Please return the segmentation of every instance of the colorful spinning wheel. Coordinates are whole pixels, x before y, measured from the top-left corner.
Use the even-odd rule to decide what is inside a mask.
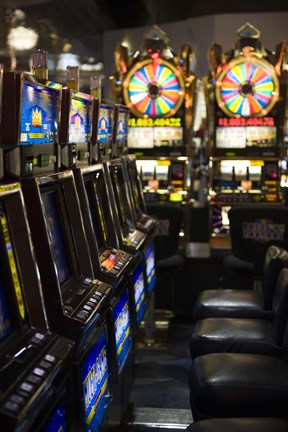
[[[272,108],[278,100],[279,94],[279,81],[275,70],[273,66],[265,60],[254,56],[247,58],[240,56],[228,63],[223,69],[216,82],[216,99],[219,106],[229,117],[248,117],[250,116],[259,117],[266,115]]]
[[[124,97],[125,103],[137,117],[169,117],[175,114],[183,102],[184,98],[184,80],[181,72],[174,66],[165,60],[158,58],[154,59],[150,58],[135,64],[128,73],[123,85]]]

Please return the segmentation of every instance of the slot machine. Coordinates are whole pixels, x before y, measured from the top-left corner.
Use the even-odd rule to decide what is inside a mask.
[[[182,162],[176,161],[182,157],[190,158],[193,152],[191,131],[193,119],[193,108],[197,79],[195,75],[191,72],[194,55],[189,44],[182,45],[178,56],[169,45],[169,40],[166,34],[156,25],[147,34],[141,46],[133,55],[129,56],[126,48],[120,44],[116,47],[115,54],[116,73],[111,78],[115,102],[126,105],[131,112],[128,124],[128,133],[127,142],[128,152],[136,155],[139,170],[144,189],[145,199],[168,200],[179,202],[183,200],[187,185],[183,181],[184,177],[176,179],[176,170],[181,168]],[[145,168],[146,176],[141,173],[141,167]],[[182,180],[182,193],[178,193],[181,187],[180,180]],[[175,175],[171,184],[167,182]],[[175,194],[172,189],[176,183]],[[166,183],[164,193],[162,185]]]
[[[123,161],[126,174],[126,179],[132,206],[137,227],[141,231],[148,233],[146,234],[152,233],[155,228],[156,220],[143,211],[140,206],[142,197],[141,191],[137,192],[140,185],[135,171],[136,167],[136,157],[134,160],[133,155],[129,158],[127,145],[128,123],[130,112],[129,108],[120,104],[115,104],[114,125],[112,143],[112,159],[115,158],[121,157]]]
[[[210,103],[208,110],[209,131],[210,133],[208,151],[210,158],[209,166],[210,170],[209,196],[212,212],[212,234],[220,234],[229,231],[229,224],[227,224],[227,211],[231,206],[255,203],[262,205],[283,205],[283,199],[280,183],[280,162],[284,155],[283,140],[283,130],[286,94],[287,94],[287,77],[285,78],[284,68],[286,45],[285,41],[278,45],[273,53],[264,48],[260,40],[260,31],[251,24],[247,23],[237,30],[237,40],[235,44],[235,48],[223,55],[221,46],[213,43],[208,52],[211,72],[206,79],[206,96]]]
[[[156,224],[156,220],[152,217],[142,211],[140,206],[141,202],[140,194],[138,192],[140,184],[137,185],[138,176],[134,176],[137,172],[136,160],[133,156],[125,154],[127,147],[127,141],[128,121],[130,114],[128,107],[119,104],[115,104],[114,122],[112,144],[112,159],[118,160],[119,165],[123,171],[123,180],[126,191],[126,195],[130,200],[131,212],[133,216],[134,223],[137,229],[147,234],[147,239],[146,244],[143,250],[145,258],[146,268],[146,275],[148,296],[150,296],[155,288],[156,281],[155,256],[153,234]],[[125,199],[124,194],[121,198]]]
[[[144,270],[139,258],[119,249],[118,245],[107,233],[106,221],[111,211],[108,195],[103,199],[99,191],[106,188],[104,176],[101,166],[79,157],[80,143],[84,144],[93,158],[98,151],[94,145],[98,144],[105,156],[110,155],[111,147],[109,140],[111,125],[111,115],[114,105],[105,100],[100,102],[91,96],[72,89],[64,89],[61,108],[60,133],[60,143],[62,150],[61,166],[72,169],[81,211],[82,222],[88,244],[93,274],[112,287],[109,308],[109,318],[108,332],[110,345],[109,350],[114,361],[110,364],[111,388],[113,399],[109,405],[108,412],[103,421],[107,419],[120,422],[126,412],[134,374],[133,370],[134,356],[133,337],[136,330],[143,318],[146,308],[145,288],[143,283],[139,288],[139,284],[144,278]],[[77,128],[82,138],[71,138],[75,133],[75,111],[80,117],[86,119],[81,130]],[[100,137],[100,143],[96,143],[93,137]],[[136,268],[138,285],[134,280]],[[72,154],[75,147],[74,157],[64,157]],[[115,224],[111,220],[111,227]],[[72,101],[77,99],[77,104]],[[104,138],[108,138],[108,144]]]
[[[30,238],[30,234],[23,203],[23,197],[19,183],[2,183],[0,187],[0,235],[1,239],[0,304],[1,317],[0,328],[0,386],[1,390],[0,405],[0,417],[1,429],[7,431],[50,431],[57,427],[68,432],[74,430],[68,414],[69,406],[68,394],[71,388],[70,364],[72,357],[74,343],[69,339],[51,332],[48,327],[43,302],[38,270]],[[30,311],[31,297],[37,305],[39,317],[35,317]],[[35,324],[41,322],[40,327]]]
[[[81,431],[97,430],[107,411],[111,398],[110,369],[116,361],[113,346],[109,341],[109,327],[112,320],[110,309],[111,286],[94,277],[89,251],[83,225],[74,178],[71,170],[55,170],[55,161],[60,164],[60,149],[58,141],[50,143],[51,134],[40,132],[41,142],[37,141],[34,132],[28,134],[29,139],[36,139],[26,148],[22,141],[21,124],[32,123],[33,114],[42,112],[42,119],[46,117],[45,110],[50,113],[60,113],[61,93],[54,98],[46,96],[46,88],[35,77],[19,72],[16,76],[16,85],[12,86],[9,80],[9,93],[5,88],[6,82],[4,77],[3,84],[3,95],[15,106],[17,121],[13,129],[18,133],[5,149],[8,156],[5,161],[4,171],[10,175],[19,175],[32,239],[35,250],[41,280],[47,320],[50,329],[60,335],[69,338],[75,343],[71,360],[72,389],[68,392],[71,423],[74,430]],[[25,82],[29,88],[27,94],[37,94],[37,100],[46,100],[47,106],[42,105],[43,112],[35,107],[25,104]],[[46,166],[39,166],[39,160],[44,160],[43,152],[46,147],[51,151]],[[37,305],[32,300],[28,308],[36,320]],[[99,376],[99,381],[95,382],[95,368],[96,364],[101,364],[102,372]],[[59,114],[53,118],[53,133],[58,130]],[[86,383],[88,382],[90,394],[89,398],[84,397],[87,390]],[[15,150],[17,158],[9,157]],[[85,377],[85,370],[89,374],[90,378]],[[31,158],[32,164],[27,164]],[[91,405],[91,399],[96,402]]]

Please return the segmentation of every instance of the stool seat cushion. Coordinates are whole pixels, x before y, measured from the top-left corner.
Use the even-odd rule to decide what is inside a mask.
[[[193,317],[194,321],[198,321],[200,319],[208,317],[222,317],[255,318],[266,319],[270,320],[272,318],[272,314],[271,310],[264,310],[263,297],[263,293],[257,291],[241,289],[219,289],[217,290],[205,290],[200,293],[193,307]]]
[[[264,418],[240,418],[216,419],[202,420],[192,424],[184,431],[188,432],[288,432],[288,421],[283,419],[273,418]]]
[[[193,362],[189,372],[190,403],[194,419],[213,417],[274,417],[287,418],[288,406],[288,365],[286,361],[277,357],[253,354],[231,353],[214,353],[197,357]]]
[[[193,327],[192,334],[190,340],[190,351],[192,358],[205,354],[216,352],[231,352],[263,354],[280,356],[283,352],[283,348],[277,344],[274,323],[266,320],[238,318],[206,318],[197,322]]]

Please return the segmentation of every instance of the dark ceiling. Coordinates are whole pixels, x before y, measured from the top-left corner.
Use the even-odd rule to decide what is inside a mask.
[[[280,0],[268,3],[261,0],[243,0],[239,1],[225,0],[212,1],[206,0],[94,0],[1,0],[1,4],[8,8],[18,8],[26,12],[26,21],[40,30],[42,39],[51,38],[51,33],[61,40],[69,40],[79,45],[83,44],[87,50],[95,50],[95,42],[99,41],[103,32],[109,30],[158,24],[206,15],[215,14],[250,12],[288,11],[288,0]]]
[[[258,12],[275,12],[288,11],[288,0],[270,1],[268,5],[264,0],[242,0],[238,1],[226,0],[103,0],[0,0],[0,57],[0,62],[5,65],[5,61],[10,64],[12,59],[5,53],[2,59],[5,48],[5,36],[11,26],[23,25],[34,28],[40,36],[37,47],[46,49],[50,55],[58,55],[65,51],[64,46],[69,51],[81,57],[81,62],[86,63],[88,59],[98,62],[102,62],[102,38],[105,31],[173,22],[190,18],[216,14]],[[17,67],[25,68],[30,53],[25,52],[17,52]],[[22,18],[17,16],[16,10],[24,11]]]

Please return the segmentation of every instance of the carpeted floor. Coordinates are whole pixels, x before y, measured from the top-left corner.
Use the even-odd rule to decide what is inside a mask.
[[[136,358],[135,379],[130,399],[131,410],[119,432],[155,432],[167,430],[174,432],[186,429],[187,425],[193,421],[189,403],[188,373],[191,362],[188,346],[192,325],[174,322],[165,311],[156,311],[155,318],[156,323],[153,343],[147,344],[145,340],[145,333],[141,327],[137,338],[136,351]]]

